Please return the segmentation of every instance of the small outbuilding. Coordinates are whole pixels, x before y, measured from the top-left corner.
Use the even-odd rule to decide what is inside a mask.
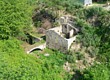
[[[92,4],[92,0],[80,0],[83,4],[85,6],[91,5]]]

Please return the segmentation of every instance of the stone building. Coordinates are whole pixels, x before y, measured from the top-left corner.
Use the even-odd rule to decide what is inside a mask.
[[[65,53],[69,50],[71,45],[73,42],[74,40],[75,42],[76,36],[75,34],[78,32],[78,29],[74,27],[74,25],[72,24],[74,24],[70,17],[66,16],[62,17],[61,17],[59,21],[61,25],[60,27],[56,27],[48,30],[46,32],[46,47],[53,49],[58,50]]]
[[[87,6],[92,4],[92,0],[81,0],[81,1],[85,7],[86,6]]]

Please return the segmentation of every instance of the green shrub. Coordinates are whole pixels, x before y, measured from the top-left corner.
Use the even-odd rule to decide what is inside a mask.
[[[0,39],[7,39],[13,36],[14,37],[15,37],[19,36],[20,37],[18,38],[23,37],[25,36],[20,34],[23,34],[30,30],[31,19],[32,11],[31,13],[32,9],[33,8],[29,5],[31,4],[27,4],[28,2],[28,0],[14,0],[16,1],[12,0],[3,0],[1,1],[0,2],[0,6],[1,4],[0,8],[1,12],[0,10],[1,17],[0,15]]]
[[[105,65],[101,64],[102,65],[96,65],[84,71],[84,75],[83,79],[80,80],[109,80],[109,71],[107,67]]]
[[[70,63],[75,63],[77,59],[76,55],[71,51],[70,50],[69,54],[66,55],[66,60]]]
[[[84,54],[80,52],[76,52],[75,54],[76,54],[78,60],[80,60],[84,59]]]

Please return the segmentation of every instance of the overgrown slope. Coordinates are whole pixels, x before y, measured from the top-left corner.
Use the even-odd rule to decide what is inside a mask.
[[[0,52],[0,79],[3,80],[71,80],[72,76],[70,75],[73,75],[73,79],[80,80],[110,80],[110,76],[109,78],[110,72],[110,42],[110,11],[107,11],[100,7],[91,7],[89,8],[83,7],[83,5],[79,3],[74,0],[44,0],[9,0],[0,0]],[[73,52],[66,55],[58,51],[51,50],[49,49],[45,49],[43,53],[41,52],[33,52],[36,54],[25,54],[25,53],[21,46],[21,40],[26,42],[27,38],[26,34],[32,31],[33,23],[36,28],[37,27],[41,27],[40,23],[41,25],[43,23],[42,18],[44,19],[48,19],[47,16],[49,16],[50,22],[54,27],[56,26],[55,21],[57,19],[62,15],[64,15],[67,14],[77,17],[75,19],[75,23],[78,28],[80,28],[80,33],[78,33],[78,37],[76,43],[80,43],[81,45],[81,49],[84,49],[84,52],[90,55],[90,57],[95,57],[95,60],[94,65],[87,67],[83,70],[78,70],[73,67],[75,66],[71,66],[72,72],[74,71],[76,73],[69,74],[69,71],[68,73],[63,69],[63,65],[66,61],[70,62],[71,65],[76,63],[77,60],[84,59],[82,51],[80,50],[77,52]],[[37,16],[36,15],[35,17],[36,13],[43,13]],[[32,18],[34,16],[35,20],[34,22],[34,19],[32,24]],[[44,54],[49,54],[49,56],[44,56]],[[86,61],[84,61],[84,64],[86,64]]]

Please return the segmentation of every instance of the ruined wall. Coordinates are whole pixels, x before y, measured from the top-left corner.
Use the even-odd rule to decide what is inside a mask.
[[[46,31],[46,47],[52,49],[58,50],[65,53],[69,50],[71,45],[73,42],[74,41],[76,40],[76,36],[73,37],[68,39],[65,38],[62,33],[62,28],[60,27],[56,27],[51,29],[50,29]]]
[[[67,39],[68,43],[68,49],[70,49],[70,47],[74,40],[75,41],[76,40],[76,36],[73,37],[69,39]]]
[[[66,52],[68,51],[68,40],[66,40],[66,39],[62,37],[57,33],[53,30],[48,30],[46,33],[46,47],[53,49],[55,49],[65,53]]]

